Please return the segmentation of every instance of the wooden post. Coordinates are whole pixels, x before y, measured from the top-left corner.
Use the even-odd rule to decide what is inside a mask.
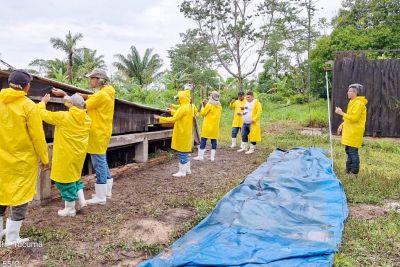
[[[51,189],[52,185],[50,177],[50,169],[43,171],[40,166],[39,169],[40,173],[38,175],[36,191],[36,196],[35,194],[34,200],[40,204],[41,201],[51,197]],[[50,144],[48,145],[49,165],[51,169],[51,162],[53,146],[54,145]]]

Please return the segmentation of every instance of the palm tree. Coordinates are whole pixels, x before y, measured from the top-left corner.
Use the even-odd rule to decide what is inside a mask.
[[[56,58],[51,60],[37,59],[32,61],[29,65],[31,67],[38,69],[39,76],[40,75],[44,75],[48,78],[53,79],[60,81],[65,82],[68,80],[67,69],[65,62],[59,59]]]
[[[151,84],[156,78],[160,77],[162,73],[158,72],[162,65],[162,61],[159,55],[157,54],[152,55],[153,49],[146,49],[142,59],[138,51],[135,46],[131,46],[131,53],[126,56],[119,54],[113,56],[119,61],[112,63],[118,70],[122,74],[126,77],[135,80],[141,87]]]
[[[92,50],[88,48],[80,48],[82,49],[77,49],[77,51],[73,58],[73,63],[75,67],[75,70],[74,75],[77,80],[84,78],[84,74],[85,75],[90,72],[94,69],[97,68],[106,69],[106,65],[105,63],[104,56],[102,55],[95,55],[97,54],[97,50]]]
[[[77,51],[76,46],[77,42],[83,38],[83,34],[79,33],[72,35],[70,31],[69,31],[64,40],[60,38],[51,38],[50,41],[52,44],[54,48],[64,51],[67,55],[68,60],[67,61],[67,69],[69,82],[72,83],[73,81],[73,57],[74,55]]]

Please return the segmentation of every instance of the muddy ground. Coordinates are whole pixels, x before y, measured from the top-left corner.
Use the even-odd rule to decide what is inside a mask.
[[[31,206],[23,227],[22,236],[29,236],[44,247],[26,248],[0,249],[0,261],[10,261],[22,266],[134,266],[151,254],[155,254],[174,239],[187,230],[195,223],[199,215],[198,205],[199,201],[210,201],[237,185],[248,174],[258,167],[266,158],[270,151],[266,149],[259,149],[256,154],[248,155],[237,153],[234,149],[224,148],[217,151],[217,157],[215,162],[209,162],[207,152],[205,162],[197,162],[192,159],[192,174],[184,178],[175,178],[170,175],[177,170],[177,158],[166,159],[162,164],[138,171],[127,170],[115,178],[115,182],[112,199],[105,205],[90,206],[79,211],[76,217],[63,218],[57,217],[57,211],[62,205],[61,200],[56,200],[41,206]],[[84,192],[88,199],[93,192],[92,188]]]

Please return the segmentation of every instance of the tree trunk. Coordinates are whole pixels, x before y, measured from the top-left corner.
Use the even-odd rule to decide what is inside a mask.
[[[73,81],[73,71],[72,67],[73,69],[72,56],[73,56],[71,52],[68,57],[69,57],[68,64],[68,75],[69,81],[72,85]]]
[[[240,75],[238,79],[239,83],[239,88],[240,92],[244,92],[244,80]]]

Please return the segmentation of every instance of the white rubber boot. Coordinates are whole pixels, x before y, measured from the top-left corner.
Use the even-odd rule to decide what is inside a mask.
[[[65,201],[65,208],[61,210],[58,210],[58,215],[62,217],[72,216],[70,217],[72,217],[76,215],[75,202],[76,201],[70,201],[72,202]]]
[[[210,153],[210,160],[213,162],[215,159],[216,150],[214,149],[212,149]]]
[[[77,193],[80,206],[80,208],[83,208],[87,206],[87,205],[84,194],[83,189],[80,189]]]
[[[4,226],[3,217],[0,217],[0,242],[2,238],[5,234],[6,230],[5,228],[4,230]]]
[[[186,175],[186,167],[187,169],[186,164],[188,163],[184,164],[179,163],[179,171],[171,176],[178,177],[185,177]]]
[[[107,188],[107,184],[95,184],[95,196],[91,199],[86,201],[87,204],[90,205],[99,204],[103,205],[106,204],[106,198]]]
[[[198,156],[193,159],[196,160],[200,160],[200,161],[204,160],[204,157],[205,149],[198,149]]]
[[[237,150],[237,152],[241,152],[246,151],[248,147],[248,143],[246,142],[242,142],[241,147],[241,149]]]
[[[113,179],[107,179],[107,189],[106,198],[110,199],[112,196],[112,195]]]
[[[191,164],[189,160],[188,163],[186,165],[186,174],[188,175],[192,173],[191,170]]]
[[[251,143],[250,148],[247,152],[244,153],[247,154],[251,154],[255,152],[256,145],[252,145]]]
[[[18,244],[29,242],[29,238],[20,238],[19,233],[20,235],[20,231],[23,221],[24,220],[18,221],[12,221],[11,219],[7,219],[6,226],[6,233],[5,246],[7,247],[14,246]]]
[[[231,148],[235,148],[237,146],[237,142],[236,138],[232,138],[232,143],[230,147]]]

